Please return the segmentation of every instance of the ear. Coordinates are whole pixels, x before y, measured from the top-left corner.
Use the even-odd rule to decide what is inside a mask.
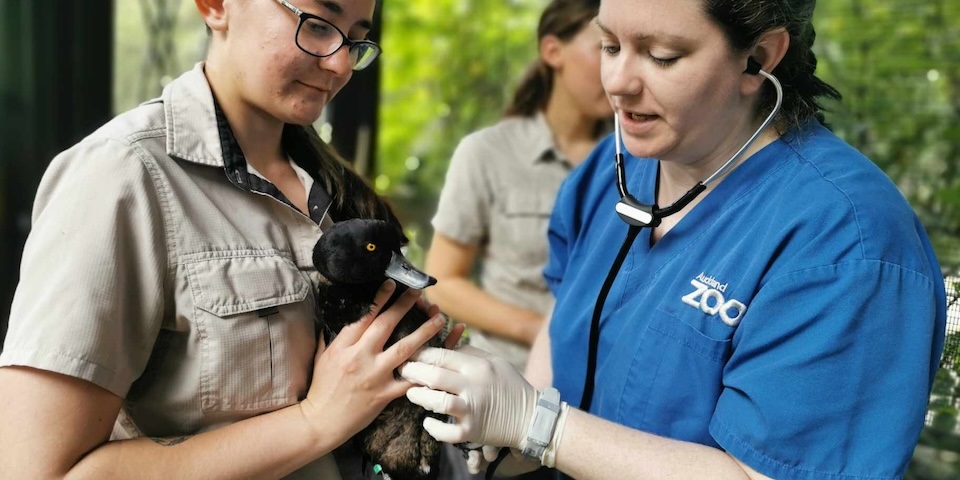
[[[542,61],[553,69],[558,70],[563,64],[563,42],[556,36],[551,34],[547,34],[540,40],[539,51]]]
[[[761,35],[756,45],[747,56],[760,64],[763,71],[771,73],[782,60],[786,53],[790,44],[790,36],[788,31],[781,27],[767,31]],[[741,91],[746,96],[755,94],[762,86],[766,78],[758,74],[744,73]],[[744,58],[743,68],[747,69],[747,62]]]
[[[224,6],[224,0],[194,0],[197,7],[207,26],[214,31],[225,31],[227,26],[226,18],[226,14]]]

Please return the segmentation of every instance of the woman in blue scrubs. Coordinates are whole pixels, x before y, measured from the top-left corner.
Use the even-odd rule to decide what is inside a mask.
[[[562,187],[550,224],[551,259],[544,273],[558,300],[553,315],[534,346],[526,379],[503,361],[470,347],[458,351],[424,350],[401,370],[405,378],[425,386],[411,389],[407,397],[431,410],[456,416],[456,423],[426,422],[425,427],[435,438],[452,442],[468,441],[514,449],[497,473],[551,466],[574,478],[849,479],[891,479],[903,476],[923,424],[927,398],[944,342],[945,296],[941,273],[924,230],[899,191],[875,165],[823,126],[819,100],[840,95],[814,75],[812,0],[603,0],[596,23],[602,34],[602,81],[620,123],[625,169],[624,188],[643,205],[672,205],[702,181],[707,187],[691,201],[626,242],[629,227],[614,210],[621,198],[616,181],[614,138],[604,141]],[[778,112],[774,84],[747,64],[750,59],[780,80],[785,96]],[[600,290],[624,243],[622,263],[605,296]],[[601,300],[595,356],[590,353],[591,325],[599,296]],[[586,388],[590,358],[596,358],[592,395],[583,395]],[[761,127],[770,112],[776,112],[769,128]]]

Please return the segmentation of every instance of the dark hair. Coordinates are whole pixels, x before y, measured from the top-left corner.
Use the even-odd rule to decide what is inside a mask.
[[[771,73],[781,82],[784,92],[783,104],[774,124],[781,133],[795,126],[799,126],[814,118],[824,124],[823,108],[818,99],[824,97],[840,100],[841,94],[814,74],[818,61],[811,49],[816,36],[812,21],[816,0],[703,0],[705,12],[724,30],[729,43],[734,50],[742,52],[751,49],[765,32],[781,27],[786,29],[790,37],[790,44],[784,57]],[[776,94],[772,87],[763,90],[760,110],[768,113],[775,103]]]
[[[360,175],[356,173],[344,158],[335,151],[333,147],[322,140],[312,126],[286,124],[283,131],[283,142],[292,158],[326,188],[331,198],[330,216],[335,222],[356,218],[387,220],[402,229],[401,224],[390,206]],[[407,238],[403,238],[403,243],[407,242]]]
[[[548,35],[554,35],[562,41],[569,41],[574,37],[592,20],[596,17],[599,9],[599,0],[552,0],[540,16],[537,33],[538,42]],[[513,99],[504,112],[504,116],[532,116],[545,108],[553,89],[553,69],[539,58],[528,69],[514,93]]]

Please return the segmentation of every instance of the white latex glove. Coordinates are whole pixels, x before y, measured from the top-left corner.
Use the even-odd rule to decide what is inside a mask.
[[[470,450],[467,455],[466,464],[468,472],[472,475],[476,475],[486,470],[488,465],[496,459],[499,453],[500,449],[499,447],[482,446],[482,448]]]
[[[426,348],[417,353],[400,370],[401,376],[420,386],[411,388],[406,392],[410,401],[434,412],[453,416],[456,423],[446,423],[431,417],[424,419],[424,427],[429,434],[439,441],[451,443],[473,442],[492,447],[522,448],[539,394],[510,363],[475,347],[465,346],[457,350]]]
[[[496,470],[497,476],[504,477],[512,477],[535,471],[541,467],[541,462],[524,455],[515,449],[510,449],[510,454],[505,457],[503,461]],[[474,450],[470,451],[467,459],[467,466],[468,472],[474,475],[486,471],[489,466],[499,455],[501,448],[497,447],[483,446],[481,450]]]

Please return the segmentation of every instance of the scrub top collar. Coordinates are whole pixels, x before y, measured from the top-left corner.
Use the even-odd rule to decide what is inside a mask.
[[[778,139],[765,146],[735,168],[709,192],[704,197],[683,219],[658,241],[654,247],[649,246],[650,233],[648,228],[643,230],[635,246],[652,252],[659,251],[676,251],[675,242],[689,243],[704,224],[714,222],[719,217],[714,213],[738,208],[739,201],[750,191],[769,179],[772,173],[781,168],[791,159],[796,158],[797,144],[817,129],[824,128],[814,121],[798,129],[792,130]],[[654,203],[659,167],[659,162],[655,159],[635,157],[624,151],[628,186],[636,195],[640,202],[650,204]],[[609,169],[613,170],[612,160]]]

